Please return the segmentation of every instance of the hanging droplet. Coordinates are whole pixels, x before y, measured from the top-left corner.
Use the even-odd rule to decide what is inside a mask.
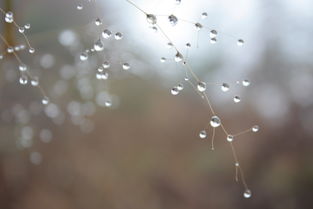
[[[129,70],[130,68],[130,64],[128,63],[124,63],[122,66],[123,70]]]
[[[39,85],[39,78],[37,77],[33,77],[31,80],[31,85],[34,86],[34,87]]]
[[[246,189],[243,194],[244,198],[249,198],[253,195],[252,194],[251,190],[247,189]]]
[[[237,45],[239,46],[243,46],[244,44],[244,40],[240,39],[237,41]]]
[[[107,69],[110,68],[110,63],[107,61],[106,61],[102,64],[103,68]]]
[[[81,61],[86,61],[88,58],[88,54],[86,52],[82,52],[84,53],[81,53],[80,58]]]
[[[103,29],[102,36],[105,40],[106,39],[110,38],[112,36],[112,32],[110,30],[106,29],[104,31]]]
[[[9,53],[13,53],[14,52],[14,48],[10,46],[7,48],[7,52]]]
[[[19,71],[21,71],[22,72],[27,70],[27,66],[24,64],[20,64],[19,67]]]
[[[204,82],[200,82],[197,84],[197,88],[199,92],[204,92],[206,89],[206,83]]]
[[[152,25],[155,25],[157,23],[157,19],[155,15],[151,14],[147,14],[146,17],[147,22]]]
[[[216,44],[217,43],[217,39],[215,38],[211,38],[210,41],[211,44]]]
[[[177,50],[177,52],[174,59],[176,63],[177,62],[181,62],[183,59],[183,55],[179,52]]]
[[[201,130],[203,131],[200,131],[199,136],[201,139],[205,139],[207,136],[207,132],[205,130]]]
[[[121,40],[123,37],[122,33],[118,32],[115,34],[115,39],[117,40]]]
[[[221,86],[221,90],[224,92],[225,92],[229,91],[230,87],[227,83],[223,83]]]
[[[20,33],[24,33],[25,29],[23,26],[21,27],[19,27],[18,30]]]
[[[203,19],[207,18],[208,15],[207,12],[203,12],[201,15],[202,20]]]
[[[233,100],[235,103],[239,103],[241,100],[242,99],[238,96],[234,96]]]
[[[228,142],[232,142],[234,138],[234,136],[232,135],[227,135],[227,140]]]
[[[176,16],[172,15],[171,14],[168,18],[169,21],[172,26],[175,26],[177,24],[178,20],[178,18]]]
[[[42,104],[46,105],[49,104],[49,100],[50,101],[48,97],[46,96],[44,96],[42,100]]]
[[[177,86],[177,89],[180,91],[182,91],[184,88],[183,84],[179,83]]]
[[[259,131],[259,127],[260,126],[256,125],[252,127],[252,131],[254,132],[258,132]]]
[[[98,26],[102,25],[102,22],[100,18],[97,18],[95,21],[95,25]]]
[[[199,23],[195,23],[195,27],[197,31],[198,29],[198,31],[202,29],[203,26]]]
[[[162,63],[166,62],[166,58],[164,57],[163,56],[160,60],[161,64]]]
[[[178,95],[179,93],[179,91],[177,87],[173,87],[171,90],[171,94],[174,95]]]
[[[28,30],[29,28],[30,30],[31,25],[28,23],[24,25],[24,28]]]
[[[35,51],[35,49],[33,48],[29,48],[28,52],[29,50],[29,53],[33,54]]]
[[[78,9],[76,10],[82,10],[83,9],[83,5],[82,4],[78,4],[76,8]]]
[[[19,83],[23,85],[26,85],[28,83],[28,79],[27,75],[21,75],[19,79]]]
[[[210,121],[210,125],[214,128],[219,127],[221,125],[221,121],[219,117],[217,116],[212,116],[211,120]]]
[[[94,49],[97,51],[103,51],[104,50],[104,46],[102,41],[100,40],[102,39],[98,39],[95,43],[94,45]]]
[[[242,83],[242,85],[246,87],[250,85],[250,81],[248,80],[243,80]]]
[[[212,38],[216,38],[218,33],[216,30],[211,30],[209,35],[211,39]]]

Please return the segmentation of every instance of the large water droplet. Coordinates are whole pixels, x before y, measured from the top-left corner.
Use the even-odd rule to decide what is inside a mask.
[[[219,117],[217,116],[212,116],[211,120],[210,121],[210,125],[215,128],[220,126],[221,125],[221,121]]]

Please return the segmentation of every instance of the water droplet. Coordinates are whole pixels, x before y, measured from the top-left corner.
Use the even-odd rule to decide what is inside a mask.
[[[82,10],[83,9],[83,5],[82,4],[78,4],[76,8],[78,9],[76,10]]]
[[[181,4],[181,0],[175,0],[176,5],[180,5]]]
[[[26,29],[30,29],[31,25],[28,23],[24,25],[25,30]]]
[[[106,39],[110,38],[112,36],[112,32],[110,30],[106,29],[104,31],[103,29],[102,36],[105,40]]]
[[[110,63],[106,61],[102,64],[103,68],[108,69],[110,67]]]
[[[46,96],[44,96],[41,102],[43,102],[41,103],[45,105],[49,104],[49,100],[50,101],[48,97]]]
[[[171,90],[171,94],[174,95],[178,95],[179,93],[179,91],[177,87],[173,87]]]
[[[227,141],[230,142],[232,142],[234,138],[234,136],[232,135],[228,135],[227,137]]]
[[[102,22],[100,18],[97,18],[95,21],[95,25],[98,26],[102,25]]]
[[[205,139],[207,136],[207,132],[205,130],[201,130],[203,131],[200,131],[199,136],[201,139]]]
[[[86,52],[82,52],[84,53],[81,53],[80,58],[81,61],[86,61],[88,58],[88,54]]]
[[[241,100],[242,99],[238,96],[234,96],[233,100],[235,103],[239,103]]]
[[[31,85],[34,86],[38,86],[39,84],[39,78],[37,77],[33,77],[31,80]]]
[[[243,46],[244,44],[244,40],[240,39],[237,41],[237,45],[239,46]]]
[[[240,165],[239,162],[236,162],[235,165],[237,167],[241,166]]]
[[[174,59],[176,63],[177,62],[181,62],[183,59],[183,55],[179,52],[177,52]]]
[[[172,26],[175,26],[177,24],[178,20],[178,18],[176,16],[172,15],[171,14],[168,18],[168,19]]]
[[[206,89],[206,83],[204,82],[200,82],[197,84],[197,88],[199,92],[204,92]]]
[[[215,128],[220,126],[221,125],[221,121],[219,117],[217,116],[212,116],[211,120],[210,121],[210,125]]]
[[[20,66],[19,64],[19,70],[22,72],[27,70],[27,66],[25,64],[21,64]]]
[[[191,44],[190,43],[186,43],[186,47],[189,48],[191,48]]]
[[[172,49],[174,45],[172,44],[174,43],[169,42],[168,41],[167,46],[170,50],[171,47]]]
[[[7,52],[9,53],[13,53],[14,52],[14,48],[10,46],[7,48]]]
[[[247,189],[246,189],[243,194],[244,198],[249,198],[253,195],[252,194],[251,190]]]
[[[10,23],[14,22],[13,14],[10,10],[9,12],[5,13],[5,22]]]
[[[95,42],[94,47],[94,49],[97,51],[103,51],[104,47],[103,42],[102,43],[101,39],[99,39]]]
[[[259,127],[260,126],[256,125],[252,127],[252,131],[254,132],[258,132],[259,131]]]
[[[129,70],[130,68],[130,64],[128,63],[124,63],[122,66],[123,70]]]
[[[24,27],[19,27],[18,30],[20,33],[24,33],[25,29]]]
[[[29,48],[29,53],[33,54],[35,51],[35,49],[33,48]]]
[[[111,107],[112,106],[112,102],[108,100],[105,102],[105,106],[107,107]]]
[[[227,83],[223,83],[221,86],[221,90],[224,92],[225,92],[229,91],[230,87]]]
[[[152,25],[155,25],[157,23],[157,19],[155,15],[151,14],[147,14],[146,17],[147,22]]]
[[[209,35],[211,39],[212,38],[216,38],[218,33],[216,30],[211,30]]]
[[[177,89],[180,91],[182,91],[184,88],[183,84],[179,83],[177,86]]]
[[[163,56],[160,60],[161,64],[162,63],[166,62],[166,58],[164,57]]]
[[[117,40],[121,40],[123,37],[122,33],[118,32],[115,34],[115,39]]]
[[[207,12],[203,12],[201,15],[202,20],[203,19],[207,18],[208,15]]]
[[[19,79],[19,83],[23,85],[26,85],[28,83],[28,79],[27,75],[21,75]]]
[[[195,27],[197,31],[198,29],[198,31],[202,29],[203,26],[199,23],[195,23]]]
[[[210,41],[211,44],[216,44],[217,43],[217,39],[215,38],[211,38]]]
[[[248,80],[243,80],[242,83],[242,85],[246,87],[250,85],[250,81]]]

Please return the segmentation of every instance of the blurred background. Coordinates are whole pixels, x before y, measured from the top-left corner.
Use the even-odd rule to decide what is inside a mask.
[[[23,51],[17,52],[32,74],[40,77],[40,83],[51,100],[47,106],[41,104],[42,97],[39,91],[30,85],[19,85],[18,61],[12,56],[4,56],[0,63],[0,209],[80,209],[127,208],[176,209],[238,208],[309,209],[313,207],[312,193],[313,189],[313,67],[311,38],[313,34],[313,2],[309,0],[264,0],[180,1],[153,1],[135,0],[136,4],[147,12],[159,15],[158,22],[177,47],[184,52],[191,66],[203,81],[221,84],[226,81],[231,87],[229,92],[223,93],[218,86],[209,86],[207,92],[215,109],[229,132],[236,133],[256,125],[260,125],[260,131],[240,136],[234,143],[252,195],[250,199],[243,199],[244,187],[234,179],[235,170],[231,150],[221,130],[217,128],[215,152],[210,150],[210,139],[201,140],[198,135],[211,118],[203,101],[184,80],[185,74],[181,65],[174,62],[175,50],[167,48],[167,41],[162,34],[151,29],[142,13],[124,0],[99,0],[95,1],[75,0],[28,0],[21,1],[0,0],[0,7],[6,11],[11,10],[17,23],[21,25],[31,23],[31,28],[25,32],[36,51],[33,55]],[[104,51],[91,54],[86,62],[80,60],[81,53],[92,48],[105,28],[123,35],[122,40],[108,39],[103,41]],[[0,32],[14,45],[25,44],[24,39],[13,26],[5,22],[2,14]],[[208,29],[196,31],[193,25],[181,20],[198,22],[218,31],[217,44],[210,44]],[[106,61],[110,63],[109,80],[98,80],[96,76],[98,67]],[[185,88],[176,96],[170,95],[170,88],[181,83]],[[179,19],[176,26],[172,28],[165,15],[175,14]],[[252,85],[245,87],[236,83],[248,78]],[[241,103],[233,103],[233,95],[241,95]],[[237,47],[238,38],[245,40],[244,47]],[[132,66],[126,71],[122,69],[123,62]],[[201,19],[202,12],[207,12],[208,18]],[[6,46],[1,42],[1,52],[6,51]],[[187,51],[185,43],[190,43],[192,47]],[[160,62],[161,56],[167,59],[165,63]],[[98,17],[102,24],[95,25]]]

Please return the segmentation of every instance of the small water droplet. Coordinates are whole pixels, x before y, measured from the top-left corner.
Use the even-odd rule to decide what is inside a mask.
[[[172,26],[175,26],[177,24],[178,20],[178,18],[174,15],[170,15],[168,18],[169,21]]]
[[[230,87],[227,83],[223,83],[221,86],[221,90],[224,92],[225,92],[229,91]]]
[[[246,87],[250,85],[250,81],[248,80],[243,80],[242,83],[242,85]]]
[[[206,83],[204,82],[200,82],[197,84],[197,88],[199,92],[204,92],[206,89]]]
[[[115,39],[117,40],[121,40],[123,37],[122,33],[118,32],[115,34]]]
[[[82,4],[78,4],[76,8],[78,9],[76,10],[82,10],[83,9],[83,5]]]
[[[253,195],[252,194],[251,190],[247,189],[246,189],[243,194],[244,198],[249,198]]]
[[[210,125],[214,128],[219,127],[221,125],[221,121],[219,117],[217,116],[212,116],[210,121]]]
[[[218,33],[216,30],[211,30],[209,35],[211,39],[212,38],[216,38]]]
[[[18,30],[20,33],[24,33],[25,29],[22,25],[21,27],[18,28]]]
[[[239,103],[241,100],[242,99],[238,96],[234,96],[233,100],[235,103]]]
[[[98,26],[102,25],[102,22],[100,18],[97,18],[95,21],[95,25]]]
[[[110,63],[108,61],[104,61],[106,62],[103,62],[102,66],[104,66],[102,67],[106,69],[110,68]]]
[[[104,50],[104,46],[102,41],[100,40],[102,39],[98,39],[95,43],[94,45],[94,49],[97,51],[103,51]]]
[[[161,64],[162,63],[166,62],[166,58],[164,57],[163,56],[160,60]]]
[[[129,70],[130,68],[130,64],[128,63],[124,63],[122,66],[123,70]]]
[[[199,23],[195,23],[195,27],[197,31],[198,29],[198,31],[202,29],[203,26]]]
[[[37,77],[33,77],[31,80],[31,85],[34,86],[38,86],[39,84],[39,78]]]
[[[88,58],[88,54],[86,52],[82,52],[84,53],[81,53],[80,58],[81,61],[86,61]]]
[[[244,40],[240,39],[237,41],[237,45],[239,46],[243,46],[244,44]]]
[[[179,93],[179,91],[177,87],[173,87],[171,90],[171,94],[174,95],[178,95]]]
[[[232,135],[227,135],[227,140],[228,142],[232,142],[234,138],[234,136]]]
[[[44,96],[42,100],[42,104],[46,105],[49,104],[50,101],[48,97],[46,96]]]
[[[207,132],[205,130],[201,130],[203,131],[200,131],[199,136],[201,139],[205,139],[207,136]]]
[[[260,126],[256,125],[252,127],[252,131],[254,132],[258,132],[259,131],[259,127]]]
[[[211,38],[210,41],[211,44],[216,44],[217,43],[217,39],[215,38]]]
[[[183,55],[179,52],[177,50],[177,52],[174,59],[176,63],[177,62],[181,62],[183,59]]]
[[[152,25],[155,25],[157,23],[157,19],[155,15],[151,14],[147,14],[146,17],[147,22]]]
[[[102,35],[102,36],[104,39],[108,39],[112,36],[112,32],[110,30],[107,29],[103,30]]]
[[[33,48],[29,48],[28,52],[29,50],[29,53],[33,54],[35,51],[35,49]]]
[[[179,83],[177,86],[177,89],[180,91],[182,91],[184,88],[183,84]]]
[[[19,71],[23,72],[27,70],[27,66],[24,64],[20,64],[19,67]]]
[[[207,18],[208,15],[207,12],[203,12],[201,15],[202,20],[203,19]]]
[[[27,75],[21,75],[19,79],[19,83],[23,85],[26,85],[28,83],[28,79]]]

